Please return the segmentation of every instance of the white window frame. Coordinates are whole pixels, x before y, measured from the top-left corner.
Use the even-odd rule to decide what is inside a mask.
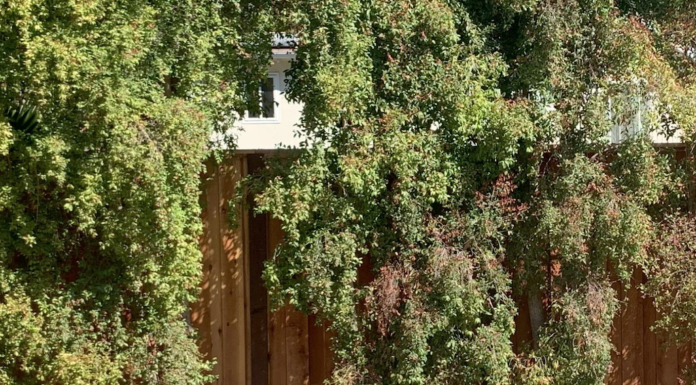
[[[266,76],[266,78],[273,78],[273,101],[274,117],[270,118],[263,117],[251,118],[249,116],[248,111],[245,111],[243,119],[241,123],[246,124],[279,124],[281,119],[280,114],[280,106],[279,104],[281,95],[280,82],[280,72],[269,72]],[[260,86],[259,88],[259,93],[262,93]]]

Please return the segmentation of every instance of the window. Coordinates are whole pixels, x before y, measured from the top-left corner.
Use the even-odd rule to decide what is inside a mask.
[[[280,79],[278,73],[269,73],[266,79],[260,82],[259,92],[260,94],[260,111],[250,112],[249,110],[246,114],[244,121],[246,123],[279,123],[279,112],[278,103],[280,95]]]
[[[628,105],[623,107],[623,116],[618,115],[614,120],[614,125],[610,133],[610,143],[617,144],[622,142],[630,138],[643,133],[644,115],[654,113],[654,106],[651,95],[647,98],[641,97],[632,98],[628,100]],[[616,114],[612,111],[610,111],[610,117]],[[612,99],[609,102],[610,109],[612,105]]]

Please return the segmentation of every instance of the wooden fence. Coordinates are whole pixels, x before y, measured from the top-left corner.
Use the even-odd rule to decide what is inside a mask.
[[[646,280],[642,272],[636,270],[631,279],[630,289],[625,289],[617,280],[614,284],[614,289],[618,292],[620,300],[624,303],[614,320],[610,336],[615,348],[612,354],[612,367],[604,383],[610,385],[684,385],[682,373],[692,364],[692,343],[679,347],[669,346],[649,329],[655,324],[657,314],[651,298],[643,298],[637,286]],[[512,341],[515,348],[532,340],[532,335],[529,311],[525,301],[520,301],[519,313],[515,320],[516,332]]]
[[[321,385],[332,371],[332,358],[326,325],[317,325],[313,319],[288,307],[270,313],[267,295],[261,276],[263,264],[283,237],[280,223],[263,215],[253,215],[249,209],[235,214],[239,221],[237,226],[228,227],[228,201],[234,197],[237,181],[263,166],[263,155],[247,154],[234,157],[218,167],[209,166],[205,177],[202,197],[204,232],[199,244],[203,253],[203,277],[200,300],[191,306],[191,322],[201,333],[200,352],[217,361],[213,371],[218,377],[214,385]],[[617,283],[615,287],[619,294],[627,302],[615,319],[611,335],[615,348],[612,368],[605,382],[610,385],[673,385],[682,384],[681,373],[691,364],[692,346],[668,347],[650,330],[657,317],[652,300],[643,298],[634,284],[644,281],[643,273],[635,272],[630,289],[626,290]],[[522,305],[516,320],[517,329],[512,341],[515,348],[531,339],[531,329],[526,301],[521,301]]]
[[[200,299],[191,306],[191,321],[201,334],[200,351],[208,357],[217,360],[212,373],[218,376],[216,385],[308,385],[322,384],[331,371],[331,357],[326,327],[317,325],[314,319],[287,307],[270,313],[266,290],[262,284],[261,274],[264,262],[282,238],[280,223],[263,215],[252,215],[249,209],[235,214],[239,221],[238,226],[228,226],[228,201],[234,197],[237,182],[245,175],[263,166],[263,158],[259,155],[236,156],[219,167],[209,166],[205,177],[202,197],[204,232],[199,244],[203,253],[203,276]]]

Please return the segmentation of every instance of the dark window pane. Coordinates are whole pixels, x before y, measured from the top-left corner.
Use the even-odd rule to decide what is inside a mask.
[[[261,105],[264,117],[269,118],[274,118],[274,85],[273,78],[268,77],[266,81],[261,87],[262,93],[262,103]]]
[[[264,81],[260,82],[261,99],[260,106],[260,112],[255,112],[249,111],[248,116],[250,118],[258,118],[262,117],[267,118],[275,118],[274,86],[273,78],[269,77]]]

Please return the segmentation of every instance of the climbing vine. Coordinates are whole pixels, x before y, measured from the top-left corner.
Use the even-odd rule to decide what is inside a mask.
[[[304,104],[301,130],[309,139],[297,159],[276,161],[257,200],[259,209],[282,220],[286,238],[267,265],[264,278],[277,305],[287,303],[330,322],[337,364],[331,382],[343,384],[602,384],[611,363],[610,328],[620,305],[615,284],[628,286],[636,268],[646,273],[649,282],[640,289],[654,297],[662,317],[657,329],[682,340],[694,335],[693,270],[683,266],[694,257],[692,246],[693,156],[696,31],[693,24],[696,9],[690,1],[533,0],[299,1],[287,5],[287,28],[301,40],[290,74],[288,98]],[[530,307],[533,341],[512,348],[516,314],[522,305]],[[653,146],[653,138],[675,138],[675,132],[686,145],[686,155]]]
[[[188,302],[196,299],[201,271],[197,238],[200,232],[199,179],[212,131],[224,132],[231,122],[233,110],[243,110],[248,88],[254,89],[270,58],[270,36],[257,33],[265,28],[266,12],[250,12],[246,2],[169,0],[84,1],[0,0],[0,249],[0,383],[34,385],[207,384],[210,365],[198,352],[196,334],[185,319]]]

